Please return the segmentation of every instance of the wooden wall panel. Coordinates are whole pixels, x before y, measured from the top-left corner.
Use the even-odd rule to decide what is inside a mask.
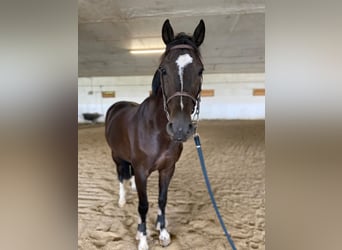
[[[103,98],[114,98],[115,96],[115,91],[102,91],[101,93]]]
[[[201,96],[204,97],[214,96],[215,94],[215,93],[214,89],[203,89],[201,92]]]
[[[253,96],[265,96],[265,89],[264,88],[262,89],[253,89]]]

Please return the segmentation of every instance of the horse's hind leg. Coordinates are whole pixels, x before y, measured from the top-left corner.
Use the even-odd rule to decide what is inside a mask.
[[[126,204],[126,192],[124,186],[123,181],[120,181],[119,186],[119,199],[118,203],[119,207],[123,208],[122,207]]]
[[[130,166],[131,170],[132,177],[131,175],[130,182],[132,191],[136,192],[137,191],[136,186],[135,179],[134,170],[132,166]]]
[[[158,203],[159,207],[157,220],[156,222],[156,226],[157,230],[160,230],[159,240],[161,245],[164,247],[170,244],[171,242],[171,238],[169,233],[166,228],[165,207],[166,207],[167,199],[167,194],[169,185],[174,172],[175,166],[175,165],[172,166],[168,168],[165,168],[159,171],[159,196]]]
[[[131,178],[132,176],[131,167],[130,163],[126,161],[119,159],[118,159],[113,156],[113,159],[116,164],[117,169],[117,173],[119,182],[119,199],[118,203],[119,207],[123,207],[125,205],[126,201],[126,192],[124,186],[124,180],[132,179]]]

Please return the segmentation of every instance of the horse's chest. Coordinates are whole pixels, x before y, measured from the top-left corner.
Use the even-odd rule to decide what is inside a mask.
[[[173,165],[179,160],[182,150],[182,145],[176,145],[178,146],[174,146],[170,147],[166,150],[159,152],[159,153],[156,157],[155,164],[154,164],[156,169],[158,169],[163,168],[168,166]]]

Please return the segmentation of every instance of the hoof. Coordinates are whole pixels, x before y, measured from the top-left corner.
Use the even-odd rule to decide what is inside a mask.
[[[171,238],[170,235],[165,228],[163,229],[162,229],[160,233],[159,238],[160,245],[164,247],[168,246],[171,242]]]
[[[147,242],[147,238],[146,234],[145,237],[142,233],[138,232],[136,238],[138,240],[139,240],[138,250],[148,250],[149,248]]]
[[[147,242],[144,242],[140,241],[139,243],[138,250],[148,250],[149,248],[147,244]]]
[[[126,200],[124,199],[119,199],[119,200],[118,204],[121,209],[126,203]]]

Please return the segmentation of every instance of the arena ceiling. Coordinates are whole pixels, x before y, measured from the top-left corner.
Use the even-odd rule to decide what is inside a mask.
[[[160,54],[136,55],[129,53],[131,49],[165,48],[161,36],[162,23],[168,18],[176,33],[183,31],[192,34],[200,19],[205,20],[206,30],[206,35],[204,43],[201,48],[206,73],[264,73],[265,51],[265,0],[193,0],[189,1],[179,0],[166,1],[160,0],[100,0],[96,1],[90,0],[79,0],[78,24],[79,54],[79,76],[113,76],[136,75],[152,75],[158,65]]]

